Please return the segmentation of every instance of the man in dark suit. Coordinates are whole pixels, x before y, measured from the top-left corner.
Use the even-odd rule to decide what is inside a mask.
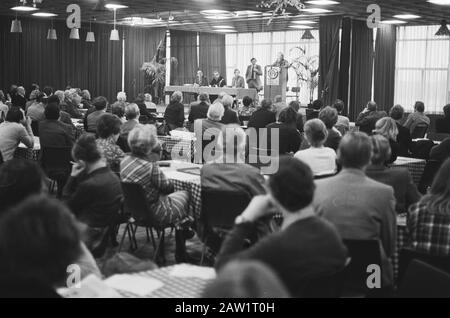
[[[41,147],[62,148],[68,148],[72,147],[75,140],[73,130],[71,126],[60,121],[60,109],[58,104],[54,103],[51,103],[46,106],[45,111],[45,120],[39,123],[40,141]]]
[[[450,103],[443,107],[444,117],[438,118],[436,121],[436,131],[437,133],[441,133],[450,134]]]
[[[391,108],[390,113],[390,117],[395,120],[399,132],[397,136],[398,150],[397,152],[398,156],[409,156],[412,144],[411,135],[409,129],[405,127],[401,124],[404,114],[404,108],[400,105],[396,105]]]
[[[254,88],[258,91],[262,90],[262,86],[260,76],[264,75],[263,74],[261,66],[256,64],[257,60],[254,58],[251,59],[251,63],[252,64],[247,67],[246,75],[246,79],[248,86],[248,88]]]
[[[209,103],[208,105],[209,98],[208,94],[205,93],[201,93],[198,97],[199,101],[192,104],[191,103],[190,110],[188,120],[190,126],[190,130],[193,131],[194,127],[193,128],[194,120],[207,118],[208,108],[209,110]]]
[[[213,79],[211,80],[210,85],[212,87],[223,87],[226,85],[226,81],[225,80],[220,74],[218,71],[214,71],[213,75]]]
[[[236,124],[240,125],[240,122],[238,118],[237,112],[232,109],[232,105],[234,101],[233,97],[229,95],[224,95],[221,100],[225,110],[224,112],[224,116],[222,118],[221,123],[226,125],[231,124]]]
[[[387,117],[387,113],[384,111],[378,111],[378,105],[373,101],[369,101],[365,109],[360,113],[356,120],[355,125],[360,127],[359,130],[369,135],[372,135],[375,128],[375,125],[378,120],[384,117]]]

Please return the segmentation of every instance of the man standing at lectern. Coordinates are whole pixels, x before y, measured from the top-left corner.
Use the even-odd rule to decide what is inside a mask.
[[[288,81],[288,70],[290,66],[290,64],[285,58],[283,53],[279,52],[277,56],[277,60],[271,65],[275,67],[280,67],[281,71],[281,72],[284,76],[286,84]]]
[[[260,78],[263,74],[261,66],[256,64],[257,62],[258,61],[254,58],[251,59],[251,63],[252,64],[247,67],[246,75],[246,79],[248,86],[248,88],[253,88],[257,89],[258,93],[261,89],[262,91],[262,86]]]

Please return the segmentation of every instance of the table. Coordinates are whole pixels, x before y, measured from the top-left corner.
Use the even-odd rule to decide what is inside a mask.
[[[207,267],[203,267],[186,264],[179,264],[171,266],[165,267],[145,272],[133,274],[133,276],[152,278],[160,281],[165,285],[158,289],[157,289],[147,296],[149,298],[200,298],[203,292],[209,283],[213,281],[215,275],[210,272],[215,270]],[[182,268],[180,267],[186,268],[190,267],[199,272],[203,272],[205,277],[183,277],[175,276],[171,274],[174,270]],[[129,292],[121,290],[117,290],[124,298],[134,298],[138,296]],[[209,278],[205,278],[207,276],[212,276]]]
[[[25,159],[30,160],[39,161],[41,147],[40,146],[40,142],[39,137],[34,136],[34,145],[33,149],[29,148],[27,148],[24,144],[20,143],[14,155],[14,158],[21,159]]]
[[[220,95],[222,92],[232,96],[236,96],[237,99],[242,99],[246,96],[250,97],[254,100],[256,99],[257,91],[256,89],[240,88],[218,87],[196,87],[192,85],[186,85],[184,86],[166,86],[165,90],[166,94],[172,93],[176,91],[179,91],[183,93],[195,94],[206,93],[210,95]]]
[[[76,140],[83,134],[85,130],[84,129],[84,125],[82,120],[78,119],[71,119],[73,124],[75,128],[75,140]]]
[[[398,157],[396,161],[392,164],[389,166],[394,167],[404,167],[408,169],[412,176],[414,182],[417,186],[419,184],[426,164],[426,160],[422,159],[411,158],[405,157]]]
[[[191,216],[193,216],[196,222],[200,220],[201,212],[201,180],[200,176],[195,175],[181,172],[178,171],[179,169],[196,167],[201,169],[202,165],[189,163],[180,161],[167,161],[171,163],[170,167],[161,167],[161,170],[165,173],[166,177],[170,179],[174,185],[175,191],[181,191],[183,190],[189,192],[190,202],[189,211]]]
[[[188,138],[172,136],[157,136],[158,139],[162,145],[164,149],[170,153],[173,160],[181,160],[191,162],[193,161],[195,152],[195,139],[192,137]]]

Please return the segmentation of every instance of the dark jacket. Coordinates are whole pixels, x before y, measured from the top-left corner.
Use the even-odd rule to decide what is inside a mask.
[[[339,132],[333,129],[328,129],[328,136],[325,142],[324,146],[327,147],[331,148],[336,151],[337,151],[338,147],[342,137]]]
[[[210,83],[210,86],[213,87],[223,87],[227,84],[226,83],[225,79],[221,76],[220,75],[218,79],[213,78]]]
[[[450,157],[450,138],[447,138],[438,145],[434,146],[431,150],[430,155],[430,159],[439,161],[443,162],[444,161],[448,158]]]
[[[445,116],[447,117],[442,117],[437,119],[436,122],[436,132],[439,133],[443,133],[450,134],[450,116]]]
[[[278,129],[279,138],[278,140],[278,147],[279,155],[290,153],[294,153],[298,151],[300,147],[302,140],[301,134],[293,126],[283,123],[274,123],[267,125],[267,130],[268,136],[267,140],[268,144],[268,149],[273,149],[272,144],[272,137],[273,129]]]
[[[167,126],[168,124],[171,130],[178,128],[180,128],[184,126],[185,115],[184,112],[184,105],[178,102],[170,102],[165,111],[164,118],[166,122]]]
[[[207,118],[207,113],[210,105],[205,102],[196,102],[198,103],[194,103],[191,105],[188,121],[193,124],[196,119],[202,119]]]
[[[378,120],[384,117],[387,117],[387,113],[384,111],[372,111],[368,112],[361,112],[357,118],[355,125],[360,127],[359,131],[367,133],[368,135],[372,135],[375,128],[375,125]]]
[[[409,129],[405,127],[398,123],[397,122],[397,126],[399,133],[397,137],[398,149],[398,155],[401,156],[408,156],[412,145],[412,141],[411,136]]]
[[[276,117],[275,113],[269,110],[262,109],[258,109],[260,110],[255,111],[250,118],[248,125],[248,127],[252,127],[257,129],[261,128],[265,128],[268,125],[275,122],[276,121]]]
[[[74,132],[71,126],[62,122],[58,120],[45,120],[39,123],[39,131],[40,143],[41,147],[64,148],[68,148],[72,147],[75,140],[74,137]]]
[[[236,124],[240,125],[240,122],[238,118],[237,112],[231,109],[226,107],[225,110],[224,115],[222,118],[221,123],[226,125],[231,124]]]
[[[61,110],[67,112],[72,117],[70,118],[81,119],[83,118],[83,114],[80,111],[76,105],[69,101],[68,102],[67,100],[65,104],[61,104]]]
[[[27,101],[26,98],[20,95],[19,95],[16,94],[11,97],[12,105],[18,107],[23,108],[21,109],[25,110]]]
[[[388,168],[384,166],[376,166],[370,165],[366,170],[366,175],[370,178],[374,180],[393,187],[396,200],[396,209],[397,213],[407,213],[409,206],[419,201],[420,197],[421,197],[412,179],[410,172],[405,168],[396,167],[392,168]]]
[[[328,222],[314,216],[295,222],[282,231],[268,235],[249,248],[245,250],[246,239],[253,236],[256,230],[254,223],[243,223],[234,226],[233,230],[227,235],[217,259],[216,268],[220,269],[228,262],[234,260],[256,260],[265,263],[278,275],[293,297],[308,296],[304,289],[306,284],[317,278],[332,275],[340,271],[344,268],[347,256],[347,251],[335,227]]]

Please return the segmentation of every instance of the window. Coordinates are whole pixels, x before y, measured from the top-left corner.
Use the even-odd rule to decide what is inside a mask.
[[[413,26],[399,27],[397,34],[396,68],[395,83],[395,95],[394,100],[395,104],[400,104],[409,112],[413,111],[415,101],[424,101],[427,113],[441,113],[443,107],[447,102],[447,96],[449,89],[449,63],[450,41],[445,37],[437,37],[433,34],[438,30],[439,26]]]
[[[296,55],[298,50],[293,50],[293,48],[301,46],[306,48],[306,56],[312,56],[319,55],[319,35],[318,30],[310,30],[314,37],[314,40],[302,40],[303,30],[297,31],[273,32],[250,33],[230,34],[226,34],[226,52],[227,74],[228,85],[231,85],[231,83],[235,69],[239,69],[242,76],[245,76],[245,71],[250,63],[250,59],[254,57],[258,60],[258,64],[263,67],[274,63],[277,57],[278,52],[284,52],[286,60],[290,60]],[[292,93],[291,88],[297,86],[296,72],[292,69],[289,69],[289,80],[287,85],[290,89],[287,95],[289,100],[295,99],[295,93]],[[301,87],[299,98],[301,103],[305,104],[309,103],[309,91],[305,83]],[[317,99],[317,88],[313,97]]]

